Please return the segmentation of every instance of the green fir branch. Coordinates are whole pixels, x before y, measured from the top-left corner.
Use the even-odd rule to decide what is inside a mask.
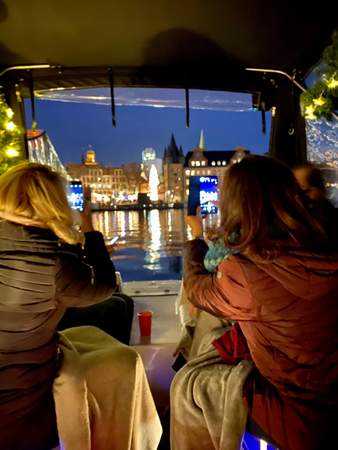
[[[18,163],[22,159],[24,154],[23,139],[24,130],[15,124],[13,111],[9,107],[6,101],[4,94],[0,93],[0,174],[6,171],[9,167]]]
[[[324,50],[321,63],[315,72],[318,78],[308,90],[300,95],[303,108],[305,112],[305,117],[309,119],[317,119],[324,118],[330,122],[334,116],[336,119],[338,108],[338,31],[335,31],[332,37],[332,44]]]

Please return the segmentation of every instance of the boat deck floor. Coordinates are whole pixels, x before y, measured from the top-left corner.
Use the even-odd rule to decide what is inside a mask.
[[[174,353],[180,338],[181,329],[179,317],[175,312],[175,304],[180,285],[180,280],[168,280],[170,281],[142,282],[128,282],[123,285],[123,292],[130,296],[134,299],[134,317],[132,329],[130,345],[134,347],[141,356],[143,361],[155,402],[160,413],[164,412],[169,406],[169,392],[171,381],[176,372],[171,368],[175,360]],[[140,336],[137,313],[144,310],[150,310],[153,312],[152,323],[152,332],[149,338]]]
[[[169,395],[171,382],[176,372],[172,368],[175,358],[174,353],[181,336],[181,326],[179,317],[176,313],[175,303],[180,289],[181,280],[170,280],[166,281],[155,281],[127,282],[123,284],[123,292],[130,296],[134,299],[134,317],[130,345],[138,351],[142,358],[154,398],[163,426],[163,437],[157,450],[170,450],[169,428],[170,420],[170,415],[169,411],[170,399]],[[147,338],[140,337],[137,313],[144,310],[151,310],[153,314],[151,337]],[[263,441],[246,433],[242,445],[242,450],[277,450]]]

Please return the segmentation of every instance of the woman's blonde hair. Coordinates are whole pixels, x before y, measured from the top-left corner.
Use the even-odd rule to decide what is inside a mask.
[[[74,244],[81,241],[81,234],[75,230],[74,223],[74,215],[68,203],[66,194],[65,181],[61,176],[46,166],[35,163],[24,162],[15,166],[0,176],[0,216],[18,223],[47,228],[51,230],[61,239],[70,244]]]

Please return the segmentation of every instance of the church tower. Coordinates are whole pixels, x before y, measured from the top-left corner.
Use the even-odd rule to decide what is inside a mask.
[[[205,142],[203,130],[202,128],[200,136],[200,140],[198,148],[202,150],[205,150]]]
[[[86,153],[86,156],[84,164],[87,166],[95,166],[99,164],[96,161],[96,154],[94,150],[92,148],[90,144],[89,148]]]
[[[172,134],[169,146],[164,149],[163,164],[164,190],[164,198],[167,203],[174,203],[183,201],[184,186],[184,174],[183,170],[185,158],[183,152],[182,147],[179,148],[176,143],[174,135]]]

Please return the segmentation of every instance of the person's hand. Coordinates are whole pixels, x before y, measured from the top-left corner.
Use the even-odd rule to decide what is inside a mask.
[[[84,208],[82,213],[81,211],[81,231],[84,233],[92,231],[94,231],[94,228],[92,222],[92,213],[87,203],[84,202]]]
[[[106,245],[107,250],[110,255],[115,251],[117,245],[115,242],[114,244],[110,244]]]
[[[203,237],[203,224],[202,219],[199,208],[198,207],[197,214],[195,215],[190,215],[186,216],[185,220],[187,225],[191,228],[191,231],[193,238],[199,238]]]

